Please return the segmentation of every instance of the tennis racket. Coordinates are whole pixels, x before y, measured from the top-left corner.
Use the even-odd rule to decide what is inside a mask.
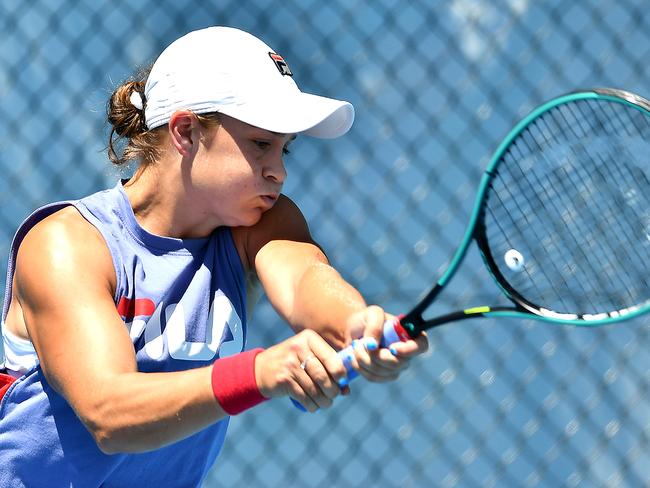
[[[450,322],[485,317],[535,319],[550,323],[592,327],[611,324],[642,315],[650,309],[650,102],[640,96],[617,89],[599,88],[567,94],[544,103],[517,124],[499,145],[482,177],[468,227],[446,271],[416,306],[398,319],[384,323],[382,346],[417,337],[421,332]],[[509,306],[476,306],[426,319],[423,314],[455,275],[472,243],[476,243],[486,267],[503,295],[509,299]],[[346,368],[349,381],[359,375],[353,367],[354,349],[350,346],[338,352]]]
[[[385,323],[382,345],[415,338],[420,332],[449,322],[482,317],[502,317],[539,320],[551,323],[593,327],[607,325],[636,317],[650,311],[650,102],[635,94],[611,88],[599,88],[562,95],[539,106],[513,128],[497,149],[482,177],[468,228],[449,266],[439,280],[413,309],[395,321]],[[422,316],[458,270],[472,242],[476,243],[487,269],[501,291],[511,302],[510,306],[476,306],[427,319]],[[339,352],[351,379],[358,374],[350,365],[354,354],[351,346]]]

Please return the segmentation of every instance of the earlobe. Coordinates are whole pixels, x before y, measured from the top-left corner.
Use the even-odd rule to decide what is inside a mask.
[[[182,156],[186,156],[194,154],[196,150],[195,144],[198,144],[198,138],[195,131],[197,119],[192,112],[186,110],[175,112],[171,117],[169,123],[169,131],[171,142],[174,147]]]

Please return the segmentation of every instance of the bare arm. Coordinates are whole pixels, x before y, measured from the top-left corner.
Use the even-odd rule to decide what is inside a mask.
[[[72,208],[68,208],[41,222],[30,231],[19,249],[15,279],[15,290],[30,338],[35,346],[45,376],[54,389],[64,396],[105,452],[150,450],[188,436],[225,416],[211,390],[210,367],[174,373],[139,373],[137,369],[134,350],[124,323],[118,315],[112,298],[115,278],[109,253],[99,233]]]
[[[212,367],[206,367],[177,372],[155,373],[138,373],[134,349],[126,328],[114,305],[115,276],[109,252],[99,232],[70,207],[43,220],[28,233],[19,249],[15,277],[14,296],[48,383],[66,399],[94,438],[99,448],[106,453],[141,452],[156,449],[186,437],[225,417],[226,413],[215,398],[212,388]],[[254,365],[259,390],[266,398],[290,395],[312,411],[330,406],[340,390],[335,382],[346,374],[333,349],[317,334],[306,331],[268,349],[256,358]],[[308,376],[299,364],[311,356],[318,358],[324,369]]]
[[[367,305],[361,294],[330,265],[326,256],[313,240],[303,216],[292,201],[283,196],[271,210],[265,213],[260,223],[237,237],[244,245],[246,260],[251,268],[255,269],[269,300],[281,316],[297,331],[308,329],[316,332],[323,337],[336,349],[341,349],[354,339],[363,336],[380,341],[383,322],[390,317],[380,307]],[[426,335],[416,340],[396,345],[397,357],[384,349],[371,351],[359,346],[356,356],[360,372],[370,380],[383,381],[395,379],[401,370],[407,366],[410,358],[425,351],[427,347]]]
[[[261,281],[273,305],[292,327],[296,332],[308,328],[317,332],[327,339],[329,343],[339,349],[350,343],[353,333],[348,320],[355,312],[359,312],[367,307],[365,301],[359,292],[341,277],[338,271],[331,267],[326,257],[319,248],[310,243],[286,240],[275,240],[266,244],[256,256],[256,265]]]
[[[275,206],[265,214],[259,224],[251,228],[236,230],[236,238],[243,241],[245,261],[249,267],[255,271],[272,305],[296,332],[307,328],[315,331],[327,339],[329,343],[338,348],[343,347],[351,341],[348,317],[368,307],[359,292],[340,276],[338,271],[331,267],[325,254],[312,238],[304,218],[293,202],[282,195]]]

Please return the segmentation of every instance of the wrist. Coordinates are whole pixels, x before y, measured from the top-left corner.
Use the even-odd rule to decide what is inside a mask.
[[[211,375],[213,393],[217,401],[224,411],[230,415],[236,415],[269,399],[260,392],[256,381],[255,370],[255,361],[257,356],[264,349],[258,348],[214,361]]]

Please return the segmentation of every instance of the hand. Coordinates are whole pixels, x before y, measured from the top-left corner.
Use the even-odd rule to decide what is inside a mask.
[[[423,331],[417,338],[403,342],[388,344],[382,348],[377,347],[381,341],[384,321],[389,320],[395,320],[395,316],[388,314],[381,308],[377,306],[371,306],[350,316],[348,323],[349,329],[354,337],[361,337],[353,342],[356,362],[353,366],[363,376],[370,381],[379,382],[385,382],[395,380],[403,370],[408,367],[412,358],[428,350],[428,337]]]
[[[256,380],[261,393],[268,398],[290,395],[309,411],[313,412],[321,408],[329,408],[338,394],[348,394],[348,387],[340,388],[337,383],[346,376],[346,371],[335,350],[314,331],[305,330],[292,337],[264,351],[257,356],[255,364]]]

